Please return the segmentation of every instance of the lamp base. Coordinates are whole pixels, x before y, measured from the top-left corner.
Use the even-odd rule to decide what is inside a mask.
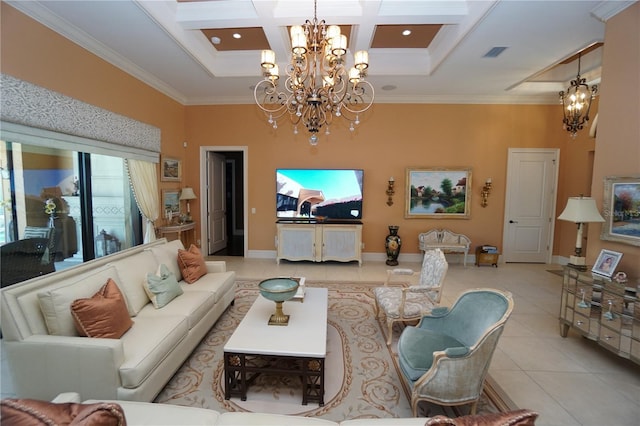
[[[573,255],[571,255],[567,266],[582,271],[586,271],[587,269],[586,262],[586,258],[584,257],[580,257]]]

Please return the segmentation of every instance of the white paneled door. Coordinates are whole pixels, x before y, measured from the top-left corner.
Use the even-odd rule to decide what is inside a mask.
[[[505,262],[541,263],[549,263],[551,259],[553,240],[553,232],[559,153],[557,149],[517,149],[511,148],[509,152],[508,160],[503,249],[502,257]]]

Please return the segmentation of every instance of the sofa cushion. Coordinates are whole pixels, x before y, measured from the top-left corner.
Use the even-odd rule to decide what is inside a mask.
[[[152,253],[158,264],[165,264],[175,275],[178,281],[183,280],[181,270],[178,264],[177,254],[179,249],[184,249],[184,246],[179,238],[177,240],[170,241],[165,244],[154,245],[145,250],[147,250]]]
[[[191,329],[201,321],[205,317],[207,313],[214,309],[215,302],[215,298],[213,294],[209,292],[198,292],[193,291],[186,292],[159,310],[150,305],[146,307],[140,312],[138,316],[148,318],[159,317],[167,315],[183,316],[187,317],[189,330]]]
[[[400,367],[408,378],[413,381],[419,379],[425,372],[429,370],[433,362],[433,353],[437,351],[443,351],[449,348],[465,348],[465,345],[461,343],[456,339],[450,336],[425,329],[410,326],[405,328],[402,333],[398,342],[398,359]],[[467,350],[453,353],[449,356],[459,356],[467,353]]]
[[[71,309],[77,331],[82,336],[97,338],[120,338],[133,324],[129,314],[122,294],[113,280],[109,279],[105,285],[95,294],[91,298],[77,299],[71,305]]]
[[[239,412],[223,412],[220,416],[216,426],[228,426],[232,425],[241,426],[292,426],[313,425],[338,426],[339,423],[323,419],[308,417],[302,417],[291,415],[261,413]]]
[[[117,401],[121,406],[124,411],[127,420],[130,425],[171,426],[179,425],[202,426],[209,426],[216,425],[220,415],[217,411],[203,408],[182,406],[170,404],[127,401]],[[100,401],[94,400],[88,400],[84,403],[94,403]]]
[[[229,290],[234,288],[235,284],[235,271],[230,271],[228,272],[209,273],[201,277],[195,284],[187,284],[183,281],[180,285],[185,293],[195,291],[199,292],[204,291],[211,292],[214,296],[215,302],[216,304]]]
[[[340,426],[424,426],[425,419],[424,417],[398,418],[390,417],[388,418],[377,418],[373,421],[376,423],[372,423],[372,419],[365,418],[361,418],[344,420],[340,422]]]
[[[91,404],[65,403],[58,404],[46,401],[27,399],[3,399],[0,403],[0,416],[3,424],[15,426],[62,425],[75,425],[126,426],[125,415],[120,405],[116,403],[98,402]]]
[[[78,335],[71,312],[70,307],[72,302],[77,299],[92,297],[111,277],[116,283],[120,282],[117,272],[113,266],[105,266],[105,267],[65,280],[58,284],[49,285],[46,290],[37,293],[40,308],[45,320],[49,335],[76,336]]]
[[[143,286],[146,281],[146,274],[156,270],[159,264],[151,252],[147,251],[142,251],[129,257],[115,261],[112,265],[117,269],[120,280],[118,284],[126,299],[130,315],[135,316],[150,300]]]
[[[142,314],[148,309],[158,312],[149,303],[136,318],[135,324],[121,339],[124,355],[124,360],[119,369],[122,386],[126,388],[137,388],[150,376],[155,369],[178,345],[189,333],[187,316],[164,315],[147,316]]]
[[[539,414],[527,409],[522,409],[504,413],[492,413],[477,415],[468,415],[455,418],[450,418],[440,415],[430,418],[426,421],[425,426],[533,426]]]
[[[199,248],[192,244],[188,250],[178,250],[178,263],[181,269],[183,279],[190,284],[195,282],[207,273],[205,262],[202,254]]]
[[[146,282],[144,283],[143,287],[152,303],[156,309],[162,308],[175,298],[183,294],[183,290],[178,283],[174,274],[170,272],[167,266],[163,264],[161,264],[156,271],[155,274],[151,273],[147,274]]]

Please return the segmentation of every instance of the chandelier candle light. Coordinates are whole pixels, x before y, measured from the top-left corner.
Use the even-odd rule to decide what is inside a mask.
[[[581,53],[578,56],[578,73],[576,79],[570,82],[570,87],[565,91],[558,92],[562,103],[564,116],[563,120],[564,128],[571,133],[571,137],[575,139],[578,130],[582,130],[584,126],[589,120],[589,113],[592,102],[596,95],[598,89],[596,84],[590,88],[586,83],[586,79],[580,76]]]
[[[286,67],[286,79],[283,90],[278,90],[279,70],[273,50],[262,50],[261,65],[264,78],[254,88],[254,98],[256,103],[268,117],[268,123],[277,130],[277,120],[288,114],[294,127],[294,134],[298,134],[298,124],[303,124],[311,134],[310,143],[316,146],[318,139],[317,134],[324,125],[326,134],[330,134],[329,128],[334,117],[342,117],[351,122],[349,130],[354,131],[360,120],[359,114],[369,109],[373,103],[374,91],[372,84],[364,80],[369,65],[367,51],[357,51],[354,56],[354,66],[347,72],[345,64],[347,49],[347,38],[337,25],[326,25],[325,20],[317,21],[317,1],[314,1],[314,19],[306,21],[303,25],[295,25],[290,28],[291,46],[291,58]]]

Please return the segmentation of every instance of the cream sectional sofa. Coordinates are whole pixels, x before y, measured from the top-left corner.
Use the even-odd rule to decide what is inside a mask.
[[[168,242],[164,239],[136,247],[84,263],[78,266],[26,281],[1,289],[1,326],[8,365],[13,379],[16,395],[21,398],[50,400],[62,392],[78,392],[86,398],[138,401],[152,401],[235,298],[235,272],[226,270],[226,263],[219,261],[206,261],[207,274],[192,284],[179,282],[184,293],[160,309],[154,308],[143,287],[147,273],[155,273],[160,264],[165,264],[181,281],[182,277],[177,260],[178,249],[184,248],[179,240]],[[120,339],[80,337],[75,329],[69,306],[75,299],[92,297],[110,277],[115,281],[124,297],[133,325]]]
[[[509,412],[460,417],[455,419],[439,416],[428,418],[383,418],[373,419],[369,418],[349,419],[338,422],[317,418],[289,415],[243,412],[220,412],[208,409],[165,404],[125,401],[88,400],[82,402],[79,393],[69,392],[58,395],[53,401],[53,405],[69,403],[74,404],[82,404],[85,408],[89,404],[100,405],[105,409],[113,407],[113,403],[118,404],[121,410],[119,413],[114,413],[114,417],[124,415],[127,425],[132,426],[208,425],[215,426],[302,426],[306,425],[313,426],[457,426],[481,425],[486,426],[534,426],[538,414],[530,410],[524,409]],[[33,404],[25,401],[17,401],[23,411],[28,414],[20,419],[31,416]],[[56,412],[55,407],[49,410]]]
[[[125,401],[83,400],[84,404],[94,404],[104,402],[114,402],[121,406],[128,426],[165,426],[178,425],[185,426],[190,425],[233,426],[265,426],[269,425],[278,426],[368,426],[372,425],[381,426],[424,426],[426,418],[414,418],[356,419],[337,422],[317,418],[276,414],[241,412],[220,412],[208,409],[175,405]],[[58,403],[81,403],[80,395],[73,392],[57,395],[53,402]]]

